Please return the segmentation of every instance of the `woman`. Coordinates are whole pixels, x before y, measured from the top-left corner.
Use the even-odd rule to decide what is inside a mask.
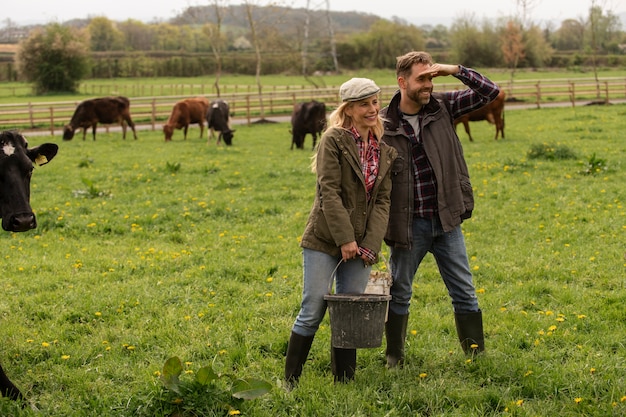
[[[301,308],[293,326],[288,346],[285,368],[285,379],[289,387],[297,383],[308,355],[314,336],[325,314],[327,306],[323,296],[329,292],[335,276],[335,293],[363,293],[367,285],[372,264],[376,263],[388,221],[391,185],[390,169],[397,151],[378,140],[383,135],[383,125],[379,115],[380,107],[378,97],[380,89],[371,79],[353,78],[340,87],[341,105],[329,116],[329,126],[322,136],[312,167],[317,176],[317,191],[302,239],[304,280]],[[356,365],[356,349],[332,348],[331,357],[333,375],[336,382],[346,382],[353,379]]]

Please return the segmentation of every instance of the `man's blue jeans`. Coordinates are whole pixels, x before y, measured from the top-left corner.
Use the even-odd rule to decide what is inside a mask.
[[[369,280],[371,266],[365,267],[362,259],[352,259],[337,266],[342,257],[334,257],[322,252],[304,248],[303,253],[304,284],[303,289],[301,308],[293,326],[292,331],[302,336],[314,336],[326,312],[327,304],[323,296],[329,293],[336,266],[335,293],[363,293]]]
[[[390,291],[392,298],[389,309],[398,315],[408,315],[414,277],[421,262],[428,251],[433,254],[453,305],[454,312],[458,313],[479,312],[478,303],[470,269],[463,235],[460,226],[449,232],[445,233],[438,218],[428,219],[414,217],[412,226],[413,240],[411,249],[397,248],[391,248],[390,266],[393,278],[393,284]]]

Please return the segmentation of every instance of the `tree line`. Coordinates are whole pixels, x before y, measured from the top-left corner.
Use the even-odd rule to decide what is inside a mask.
[[[355,12],[335,12],[274,6],[258,6],[247,1],[237,6],[222,6],[223,0],[213,0],[213,5],[189,7],[180,15],[168,22],[145,23],[131,19],[120,22],[101,17],[50,24],[33,29],[20,43],[15,58],[3,63],[6,71],[0,71],[0,80],[35,82],[38,92],[57,91],[76,91],[78,80],[86,78],[217,75],[221,72],[248,74],[301,74],[369,68],[394,68],[396,56],[409,50],[427,49],[440,61],[459,62],[472,67],[497,67],[510,69],[512,77],[517,68],[591,66],[616,66],[625,64],[626,33],[622,31],[620,19],[610,10],[604,9],[593,0],[585,18],[563,20],[558,27],[541,26],[528,17],[530,0],[516,0],[523,6],[519,14],[493,20],[480,19],[473,15],[457,18],[449,28],[442,25],[418,27],[398,18],[390,20]]]

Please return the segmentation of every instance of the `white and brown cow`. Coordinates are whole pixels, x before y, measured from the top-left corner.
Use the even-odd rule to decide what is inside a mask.
[[[58,145],[51,143],[45,143],[29,149],[26,139],[20,134],[15,131],[1,131],[0,136],[0,212],[3,230],[11,232],[23,232],[33,229],[37,226],[36,218],[30,205],[30,182],[34,165],[44,165],[54,158],[58,150]],[[24,398],[19,390],[10,380],[0,365],[0,393],[4,396],[16,400]]]
[[[229,128],[230,110],[228,103],[221,99],[217,99],[212,101],[206,114],[206,119],[208,123],[208,127],[210,130],[210,138],[214,137],[214,133],[215,131],[219,132],[217,140],[218,145],[223,137],[225,145],[231,145],[235,130]]]

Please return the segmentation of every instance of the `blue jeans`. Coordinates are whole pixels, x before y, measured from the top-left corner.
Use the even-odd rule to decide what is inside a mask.
[[[341,258],[332,256],[322,252],[304,248],[303,253],[304,284],[303,289],[301,308],[293,326],[292,331],[302,336],[314,336],[326,312],[327,304],[323,296],[329,294],[334,272]],[[335,293],[355,293],[360,294],[364,292],[370,277],[371,266],[365,267],[362,259],[358,258],[341,263],[336,271],[335,286]]]
[[[447,288],[455,313],[462,313],[475,312],[479,311],[478,303],[470,269],[463,235],[460,226],[449,232],[444,232],[438,217],[432,219],[414,218],[412,226],[413,240],[411,249],[399,248],[391,248],[390,266],[393,278],[393,282],[390,292],[392,296],[389,307],[394,313],[402,315],[409,313],[409,307],[412,294],[412,286],[414,277],[421,262],[428,252],[432,253],[436,261],[442,278]]]

